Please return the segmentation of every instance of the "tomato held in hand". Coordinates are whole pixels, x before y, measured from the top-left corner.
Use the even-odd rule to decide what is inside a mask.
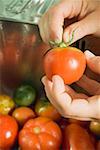
[[[62,139],[62,136],[61,131],[59,127],[55,122],[48,118],[42,117],[37,117],[37,118],[29,120],[30,121],[26,122],[23,128],[19,133],[19,145],[21,149],[22,150],[59,150],[60,148],[61,143]]]
[[[0,150],[6,150],[7,149],[8,150],[9,149],[14,145],[18,131],[18,126],[16,120],[12,117],[8,115],[0,115]]]
[[[61,116],[53,105],[44,97],[42,98],[41,98],[38,100],[37,101],[35,105],[35,111],[38,116],[47,117],[51,119],[56,121],[57,120],[61,118]]]
[[[44,56],[44,63],[43,61],[44,67],[44,71],[47,77],[51,80],[53,75],[58,75],[62,77],[66,85],[67,84],[73,84],[71,83],[75,82],[80,79],[80,78],[83,74],[86,66],[86,59],[84,53],[80,50],[74,47],[68,47],[64,48],[59,47],[55,48],[54,48],[48,51]]]

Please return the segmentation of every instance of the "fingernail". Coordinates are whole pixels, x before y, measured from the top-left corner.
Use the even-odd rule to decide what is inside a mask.
[[[43,76],[41,79],[41,81],[44,85],[45,83],[45,78],[47,77]]]
[[[93,53],[88,50],[86,50],[85,53],[87,59],[89,59],[95,56]]]

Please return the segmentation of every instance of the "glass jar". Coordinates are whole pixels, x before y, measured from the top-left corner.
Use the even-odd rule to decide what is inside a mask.
[[[13,92],[13,90],[23,82],[29,82],[33,84],[37,90],[41,91],[41,84],[42,86],[40,79],[43,74],[42,58],[44,53],[49,49],[49,46],[43,43],[40,36],[38,26],[38,22],[42,15],[52,6],[59,2],[59,0],[8,0],[4,1],[0,0],[0,30],[0,92],[9,93],[9,94]]]
[[[42,85],[40,80],[43,74],[43,72],[42,59],[44,54],[49,48],[49,46],[43,43],[39,34],[39,30],[37,25],[34,25],[22,23],[18,23],[6,21],[1,21],[0,24],[0,92],[12,93],[15,88],[21,84],[21,83],[26,82],[32,83],[35,87],[36,89],[40,90]]]

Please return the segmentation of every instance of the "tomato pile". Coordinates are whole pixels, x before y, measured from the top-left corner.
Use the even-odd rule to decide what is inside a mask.
[[[55,150],[66,150],[71,148],[75,150],[99,150],[100,148],[100,123],[96,121],[89,122],[74,120],[76,119],[67,119],[62,117],[52,105],[45,96],[39,98],[34,88],[29,85],[24,85],[18,88],[17,88],[13,96],[5,95],[1,94],[0,97],[0,150],[18,150],[19,148],[22,150]],[[16,98],[16,97],[20,97],[20,98],[17,103]],[[26,91],[26,87],[28,87],[27,92]],[[22,100],[25,98],[25,101]],[[22,91],[19,90],[22,89]]]
[[[62,133],[59,125],[55,122],[61,118],[61,116],[57,111],[51,104],[46,97],[38,97],[37,93],[34,87],[30,85],[21,85],[20,87],[16,88],[16,89],[12,97],[8,95],[1,94],[0,97],[0,150],[12,150],[20,148],[22,150],[48,150],[54,149],[56,150],[60,149],[60,148],[62,141]]]

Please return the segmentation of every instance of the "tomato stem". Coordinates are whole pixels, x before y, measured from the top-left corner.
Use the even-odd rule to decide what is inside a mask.
[[[55,47],[59,47],[63,48],[67,47],[72,44],[72,42],[74,38],[74,37],[75,29],[72,33],[71,39],[70,37],[68,42],[66,42],[60,41],[62,42],[56,41],[51,41],[49,42],[51,46]]]

